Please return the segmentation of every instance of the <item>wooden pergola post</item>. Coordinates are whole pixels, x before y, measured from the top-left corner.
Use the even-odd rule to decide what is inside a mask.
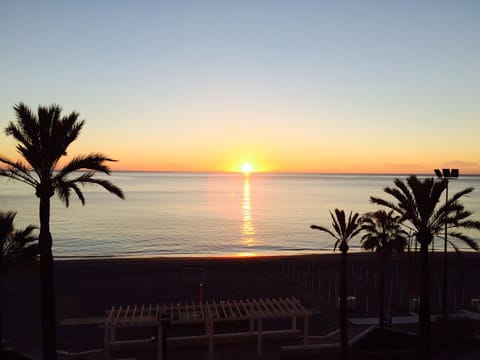
[[[257,357],[259,357],[259,359],[262,355],[262,344],[263,346],[262,337],[262,318],[260,315],[257,319]]]
[[[104,359],[106,360],[110,360],[110,356],[109,341],[109,332],[110,330],[108,326],[105,326],[104,333]]]
[[[163,348],[162,344],[163,332],[163,328],[160,319],[157,319],[156,339],[157,357],[156,355],[157,360],[163,360]]]
[[[111,323],[115,309],[115,307],[112,307],[108,313],[108,315],[105,323],[104,334],[104,359],[106,360],[110,360],[110,342],[114,340],[115,338],[115,327],[111,325]]]
[[[305,314],[304,317],[304,345],[308,345],[309,341],[309,318],[308,314]]]
[[[213,325],[213,321],[212,317],[208,317],[206,320],[207,335],[208,339],[209,349],[209,359],[213,359],[214,355],[214,338],[213,334],[214,332]]]

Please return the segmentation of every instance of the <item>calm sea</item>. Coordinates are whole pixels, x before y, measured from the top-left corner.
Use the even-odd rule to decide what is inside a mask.
[[[309,229],[311,224],[330,226],[329,210],[338,208],[361,213],[374,210],[376,206],[369,203],[369,195],[390,198],[382,189],[387,186],[392,186],[395,176],[404,180],[405,176],[380,175],[343,175],[253,174],[247,177],[239,174],[183,173],[150,173],[118,172],[108,178],[124,190],[126,197],[123,201],[97,188],[85,188],[87,203],[84,207],[73,198],[68,209],[56,198],[52,199],[51,229],[54,240],[54,254],[56,258],[123,257],[174,256],[219,256],[280,255],[332,251],[333,240],[323,233]],[[0,211],[12,210],[17,212],[16,223],[17,227],[38,223],[38,201],[30,187],[0,178]],[[465,199],[464,204],[475,213],[474,218],[480,220],[480,176],[464,176],[450,182],[450,193],[471,186],[478,188],[471,196]],[[352,249],[359,248],[359,243],[354,241],[351,245]],[[475,238],[480,239],[480,233],[472,233]]]

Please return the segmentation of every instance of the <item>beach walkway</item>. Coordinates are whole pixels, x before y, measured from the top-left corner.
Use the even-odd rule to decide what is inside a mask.
[[[396,316],[392,317],[392,324],[402,325],[409,324],[417,324],[419,320],[418,314],[414,313],[408,316]],[[355,325],[378,325],[378,317],[366,317],[364,318],[349,318],[348,321]],[[480,313],[467,310],[461,310],[461,312],[453,314],[449,314],[449,317],[458,318],[456,317],[466,318],[471,320],[475,320],[480,321]],[[431,314],[431,321],[434,321],[442,317],[442,315],[438,314]]]

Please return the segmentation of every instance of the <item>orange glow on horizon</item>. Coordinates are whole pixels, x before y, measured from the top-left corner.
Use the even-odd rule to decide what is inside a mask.
[[[403,165],[389,164],[373,165],[369,166],[360,164],[356,166],[351,165],[323,166],[299,166],[284,164],[281,166],[269,167],[256,165],[252,172],[257,173],[312,173],[335,174],[413,174],[423,175],[431,173],[434,177],[433,168],[450,167],[441,163],[438,165],[434,165],[412,164],[411,166]],[[158,172],[207,172],[230,173],[237,173],[246,174],[242,169],[242,163],[238,163],[230,165],[209,166],[205,164],[154,164],[146,162],[129,163],[120,159],[118,162],[108,164],[113,171],[135,171]],[[453,165],[452,168],[459,168],[462,175],[480,175],[480,168],[474,166],[468,167]]]
[[[241,252],[236,254],[238,255],[236,256],[241,257],[254,257],[258,256],[258,254],[254,252]]]
[[[320,156],[312,151],[308,157],[300,152],[294,152],[286,153],[278,151],[227,148],[222,151],[213,152],[208,151],[201,156],[192,157],[192,153],[187,151],[178,154],[173,152],[159,153],[142,156],[138,153],[125,152],[124,150],[110,151],[107,154],[120,161],[109,164],[113,170],[142,171],[192,172],[247,173],[244,168],[245,164],[250,164],[254,173],[311,173],[354,174],[433,174],[433,169],[441,167],[459,168],[462,174],[480,174],[480,166],[473,162],[446,162],[437,158],[408,156],[409,161],[398,156],[389,158],[380,154],[374,157],[360,152],[359,156],[353,156],[349,153],[335,154]]]
[[[97,148],[94,144],[82,145],[74,144],[60,164],[64,164],[75,155],[88,154],[94,149],[118,161],[106,163],[113,171],[180,172],[195,172],[246,173],[242,167],[246,164],[251,164],[253,173],[313,173],[336,174],[405,174],[434,175],[433,168],[459,168],[462,175],[480,175],[480,164],[474,160],[464,156],[465,160],[456,160],[446,161],[445,157],[421,156],[410,154],[406,156],[390,156],[379,154],[372,156],[366,151],[356,151],[360,154],[349,152],[319,156],[317,152],[310,151],[307,157],[299,151],[286,153],[281,151],[259,149],[258,151],[232,148],[227,148],[223,151],[217,149],[193,156],[191,150],[183,149],[179,152],[170,149],[163,151],[152,149],[146,152],[142,148],[120,147]],[[15,148],[15,142],[1,143],[0,154],[13,161],[22,160]]]

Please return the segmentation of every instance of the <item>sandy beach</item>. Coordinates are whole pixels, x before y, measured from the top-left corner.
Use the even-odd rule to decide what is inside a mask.
[[[179,303],[199,301],[200,293],[198,274],[202,276],[204,301],[283,297],[297,297],[313,314],[310,324],[310,335],[321,336],[337,328],[337,313],[334,300],[339,273],[340,258],[338,253],[321,255],[242,258],[171,258],[56,261],[57,334],[59,351],[74,352],[101,348],[103,344],[103,331],[101,327],[107,309],[114,305],[136,305],[168,302]],[[4,295],[3,306],[5,339],[17,349],[36,358],[41,358],[39,295],[40,284],[38,272],[31,269],[21,269],[7,273],[4,279]],[[350,318],[376,317],[375,258],[372,254],[354,253],[349,255],[349,292],[356,297],[356,307],[350,311]],[[452,253],[448,260],[451,265],[451,305],[459,309],[468,305],[470,298],[479,296],[480,283],[477,275],[480,268],[479,254],[465,254],[464,261],[466,270],[463,275],[457,259]],[[393,258],[387,270],[388,288],[392,295],[391,304],[395,311],[394,316],[409,315],[408,294],[415,290],[409,270],[413,266],[406,256]],[[230,359],[242,352],[255,354],[255,344],[218,351]],[[280,354],[280,343],[265,346],[265,358],[278,358]],[[350,324],[351,337],[365,327]],[[436,258],[433,268],[438,267],[436,276],[440,276],[440,258]],[[181,350],[175,350],[169,358],[182,357]],[[196,354],[204,354],[206,349],[201,347]],[[415,330],[416,326],[412,324],[408,329]],[[432,295],[432,305],[437,299]],[[194,269],[193,274],[185,270]]]

